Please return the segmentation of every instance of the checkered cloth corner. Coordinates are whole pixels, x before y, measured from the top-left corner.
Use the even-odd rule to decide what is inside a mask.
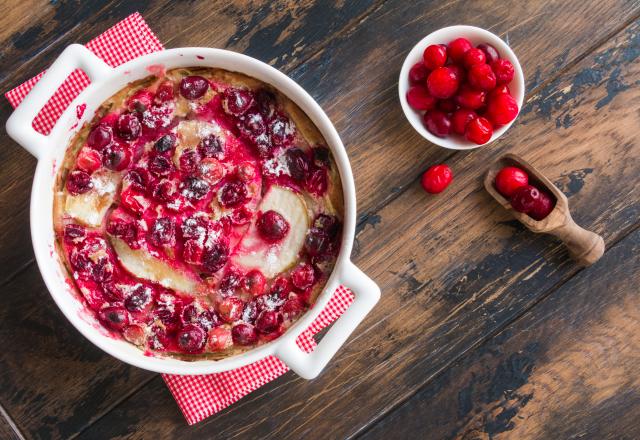
[[[194,424],[220,411],[255,390],[280,376],[289,370],[285,364],[274,356],[270,356],[246,366],[233,370],[214,374],[194,376],[166,375],[162,376],[189,424]],[[353,293],[343,286],[339,286],[326,306],[308,328],[300,335],[296,341],[299,347],[307,352],[312,352],[316,345],[315,335],[324,328],[329,325],[345,312],[354,299]]]
[[[112,67],[117,66],[139,56],[165,49],[139,13],[136,12],[112,27],[102,34],[87,43],[86,47]],[[48,134],[62,113],[75,98],[90,82],[85,73],[77,68],[66,80],[42,109],[33,121],[34,129],[44,134]],[[43,72],[4,94],[7,99],[15,109],[24,98],[44,74]]]

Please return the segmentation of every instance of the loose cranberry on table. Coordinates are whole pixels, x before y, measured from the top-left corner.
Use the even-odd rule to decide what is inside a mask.
[[[495,185],[498,192],[507,198],[510,198],[518,188],[528,185],[528,176],[525,171],[517,167],[508,166],[501,169],[495,177]]]
[[[436,194],[442,192],[450,184],[453,179],[453,176],[451,170],[447,165],[442,164],[430,167],[422,176],[421,181],[422,186],[425,191],[431,194]]]

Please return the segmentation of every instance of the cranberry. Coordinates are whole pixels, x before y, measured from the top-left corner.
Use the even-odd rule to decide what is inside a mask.
[[[154,147],[155,151],[162,154],[171,151],[175,147],[176,139],[173,134],[168,134],[161,137],[155,142]]]
[[[137,234],[137,228],[134,222],[116,218],[110,218],[107,224],[107,232],[113,236],[121,238],[127,242],[132,240],[136,238]]]
[[[172,247],[175,243],[175,224],[173,220],[169,218],[158,218],[153,223],[147,235],[147,237],[150,243],[157,247],[167,246]]]
[[[486,92],[480,90],[476,90],[472,88],[467,86],[463,86],[460,90],[456,96],[456,101],[461,107],[474,110],[481,108],[485,104],[486,96]]]
[[[182,257],[185,262],[189,264],[199,265],[202,261],[202,256],[204,251],[203,247],[200,242],[194,239],[189,239],[185,241],[183,246]]]
[[[174,331],[178,326],[180,322],[179,317],[182,309],[181,300],[171,293],[161,293],[156,301],[156,306],[154,310],[154,313],[161,321],[165,326],[167,331]]]
[[[533,186],[529,185],[524,185],[515,190],[510,199],[511,206],[517,211],[523,213],[528,213],[533,210],[535,205],[539,199],[541,193],[538,189]]]
[[[133,140],[137,139],[140,135],[141,130],[141,126],[140,122],[138,118],[135,114],[131,113],[122,113],[119,117],[116,123],[116,129],[117,133],[122,139],[127,140]]]
[[[470,41],[465,38],[458,38],[448,43],[448,49],[449,55],[454,62],[459,63],[463,63],[466,52],[473,47]]]
[[[153,198],[160,202],[170,202],[174,198],[176,191],[176,183],[170,180],[163,179],[153,187],[152,194]]]
[[[287,164],[289,169],[289,173],[294,180],[298,182],[304,181],[309,170],[310,166],[310,162],[306,153],[299,148],[295,147],[286,150],[285,155]]]
[[[275,298],[286,299],[291,291],[291,286],[289,280],[283,276],[278,276],[273,282],[270,289],[270,297]]]
[[[424,65],[427,69],[432,70],[442,67],[446,64],[447,58],[447,48],[443,45],[437,44],[433,44],[426,48],[423,54],[423,61]]]
[[[244,206],[240,206],[232,212],[229,218],[233,225],[238,226],[244,225],[250,222],[253,216],[252,212],[248,208]]]
[[[427,85],[429,93],[436,98],[443,99],[449,98],[455,94],[458,88],[459,84],[458,76],[453,70],[448,67],[441,67],[432,71],[427,78]]]
[[[199,76],[187,76],[182,79],[179,86],[180,94],[185,98],[189,100],[195,100],[205,95],[209,87],[209,83],[205,77]]]
[[[204,180],[200,178],[193,176],[187,176],[180,184],[180,188],[182,191],[182,195],[189,199],[194,200],[200,200],[206,197],[210,189],[210,185]]]
[[[472,67],[473,65],[482,64],[486,64],[486,57],[484,53],[481,49],[475,48],[471,48],[466,52],[464,56],[464,60],[463,64],[468,68]]]
[[[290,226],[286,219],[276,211],[270,210],[261,214],[258,219],[256,226],[261,237],[267,242],[274,243],[281,241],[287,234],[289,232]]]
[[[206,180],[209,184],[213,185],[219,182],[224,176],[225,171],[223,166],[219,160],[212,158],[204,158],[200,163],[198,168],[199,173],[202,178]]]
[[[245,323],[235,325],[232,329],[232,337],[235,344],[242,345],[251,345],[257,342],[258,338],[258,334],[253,326]]]
[[[528,184],[528,176],[526,172],[519,168],[511,166],[508,166],[501,169],[495,177],[495,185],[498,192],[507,198],[510,198],[517,189]]]
[[[65,243],[71,244],[76,243],[83,240],[82,239],[86,236],[86,232],[85,228],[79,225],[75,224],[69,224],[65,226],[63,234]]]
[[[253,139],[266,133],[267,128],[263,116],[259,113],[253,112],[249,112],[242,117],[242,123],[240,127],[243,132],[251,138]]]
[[[173,166],[171,161],[166,157],[158,155],[154,155],[151,159],[148,166],[149,171],[156,176],[161,177],[169,175],[171,173]]]
[[[76,164],[78,168],[88,173],[92,173],[101,167],[102,163],[101,155],[95,150],[85,147],[83,147],[78,154]]]
[[[272,119],[269,124],[269,131],[271,135],[271,138],[275,146],[286,146],[292,141],[294,133],[292,129],[290,121],[285,117],[281,115],[278,115]]]
[[[254,101],[253,95],[249,91],[240,89],[230,88],[224,91],[223,106],[226,112],[236,116],[243,115],[250,108]]]
[[[446,165],[442,164],[443,165],[436,165],[431,167],[422,175],[421,184],[425,191],[431,194],[436,194],[442,192],[450,184],[453,179],[453,176],[450,168]]]
[[[486,114],[493,124],[498,125],[504,125],[514,120],[518,114],[518,106],[514,98],[508,94],[500,94],[492,97],[489,101]]]
[[[186,149],[182,151],[182,152],[179,158],[179,167],[181,171],[186,172],[193,172],[196,168],[197,165],[200,160],[199,154],[196,150],[192,149]]]
[[[245,182],[248,182],[252,180],[256,177],[256,169],[254,165],[250,162],[242,162],[237,167],[237,174],[240,179]]]
[[[219,351],[224,350],[228,348],[232,345],[232,340],[231,331],[224,327],[216,327],[209,331],[208,336],[207,348],[211,351]]]
[[[183,350],[190,353],[195,353],[202,350],[206,341],[206,334],[204,330],[198,326],[189,324],[184,326],[177,334],[177,338],[178,346]]]
[[[536,220],[540,221],[546,217],[550,214],[554,207],[554,203],[552,199],[549,195],[542,191],[541,190],[540,196],[533,208],[529,213],[530,216]]]
[[[110,302],[114,303],[122,301],[124,297],[122,286],[115,283],[111,281],[107,281],[109,282],[102,283],[102,286],[105,299]]]
[[[324,214],[320,214],[314,219],[313,226],[322,230],[325,231],[330,238],[336,238],[340,230],[341,225],[337,217],[335,216]]]
[[[209,227],[209,224],[206,218],[199,216],[197,217],[193,216],[185,219],[182,224],[181,229],[183,238],[188,239],[204,240],[206,234]]]
[[[136,111],[142,113],[148,108],[149,108],[153,101],[153,94],[149,90],[141,89],[136,92],[129,98],[127,102],[127,106],[129,110]]]
[[[328,148],[324,146],[317,146],[312,149],[312,153],[314,164],[319,167],[330,168],[331,164],[331,159],[330,161],[331,154]]]
[[[158,103],[161,103],[173,100],[174,96],[174,87],[173,83],[169,81],[166,81],[160,84],[156,92],[155,99]]]
[[[423,86],[413,86],[407,91],[406,98],[408,103],[413,109],[418,110],[430,110],[435,106],[436,102],[436,98],[430,95],[426,88]]]
[[[460,84],[465,80],[466,76],[466,72],[461,66],[453,64],[454,65],[449,65],[447,66],[453,73]]]
[[[484,43],[477,45],[478,49],[482,50],[485,56],[487,65],[492,63],[500,58],[500,56],[498,52],[492,45]]]
[[[301,264],[292,272],[291,276],[291,280],[294,286],[299,290],[303,290],[312,286],[315,280],[315,275],[314,270],[312,266],[308,264]]]
[[[115,171],[120,171],[125,169],[129,164],[131,160],[131,151],[122,144],[112,143],[102,151],[102,163],[105,167]]]
[[[447,114],[439,110],[431,110],[424,114],[424,124],[428,131],[436,136],[441,137],[446,137],[450,133],[451,127],[451,120]]]
[[[491,67],[496,77],[496,81],[498,85],[505,85],[511,82],[514,76],[514,66],[509,60],[505,59],[500,59],[491,63]]]
[[[104,257],[99,259],[95,264],[94,262],[91,272],[91,276],[93,280],[99,283],[107,282],[112,279],[114,269],[112,264],[108,258]]]
[[[90,175],[84,171],[79,170],[75,170],[70,172],[67,178],[66,187],[69,193],[74,196],[85,193],[92,189],[94,185]]]
[[[319,168],[312,171],[307,180],[306,185],[308,191],[312,194],[319,197],[325,194],[327,190],[328,186],[328,179],[327,172],[324,168]]]
[[[303,312],[305,307],[303,301],[297,297],[295,297],[286,301],[283,306],[281,310],[284,316],[284,318],[289,320],[295,318]]]
[[[227,245],[223,243],[214,243],[211,247],[205,250],[202,257],[202,263],[203,269],[210,273],[214,273],[221,269],[226,263],[228,259],[229,255],[229,249]]]
[[[261,332],[266,334],[271,333],[279,328],[283,321],[283,317],[281,313],[276,311],[265,310],[260,313],[256,320],[256,326],[257,330]]]
[[[488,142],[491,138],[493,134],[493,128],[490,122],[485,117],[479,117],[472,120],[466,125],[465,134],[466,139],[470,141],[480,145]]]
[[[240,319],[244,308],[243,302],[238,298],[231,296],[229,296],[218,303],[217,309],[218,313],[223,320],[228,323],[232,323]]]
[[[128,325],[129,321],[128,315],[126,311],[123,307],[117,306],[102,308],[98,313],[98,319],[107,327],[112,330],[119,331],[123,330],[124,327]]]
[[[214,134],[210,134],[201,140],[198,146],[198,151],[202,157],[209,158],[214,158],[221,159],[223,155],[223,142],[220,137]]]
[[[490,92],[487,96],[487,100],[490,100],[497,96],[501,94],[507,94],[511,95],[510,88],[506,85],[498,85],[497,87]]]
[[[496,77],[493,71],[489,65],[485,64],[479,64],[471,67],[468,72],[468,81],[471,86],[477,89],[488,91],[493,90],[496,86]]]
[[[259,89],[255,95],[256,106],[263,116],[270,118],[275,112],[276,102],[276,98],[274,94],[270,91],[266,89]]]
[[[262,295],[265,289],[266,279],[264,275],[260,271],[256,269],[249,272],[242,278],[240,285],[243,290],[248,293],[255,297]]]
[[[219,198],[220,202],[224,208],[231,208],[239,205],[245,202],[248,198],[247,189],[244,183],[239,180],[233,180],[228,182],[224,185],[220,191]]]
[[[246,304],[243,310],[242,316],[241,320],[247,323],[253,324],[258,314],[258,307],[256,302],[253,301]]]
[[[312,257],[321,259],[327,257],[331,250],[331,240],[327,233],[322,229],[314,227],[309,230],[305,239],[304,247],[307,253]]]
[[[472,110],[465,108],[461,108],[454,112],[451,118],[451,128],[453,132],[464,136],[466,125],[471,121],[479,116]]]
[[[142,285],[138,285],[132,293],[132,294],[125,299],[124,305],[127,310],[131,312],[139,312],[150,303],[151,299],[151,290],[147,287]]]
[[[133,213],[137,214],[138,216],[142,216],[150,204],[148,200],[141,194],[137,193],[136,191],[131,188],[127,188],[121,192],[120,198],[121,206],[122,206]]]
[[[411,84],[423,84],[426,79],[428,75],[429,71],[425,66],[423,62],[417,62],[409,71],[409,80]]]
[[[100,150],[106,146],[111,143],[113,136],[112,132],[112,128],[106,124],[101,123],[92,129],[88,135],[87,142],[90,147],[95,149]]]
[[[228,269],[219,284],[219,288],[222,293],[226,295],[232,294],[240,285],[242,280],[242,276],[240,272],[234,269]]]

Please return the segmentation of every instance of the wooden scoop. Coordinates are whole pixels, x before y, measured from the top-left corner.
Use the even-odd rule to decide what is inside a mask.
[[[565,243],[572,258],[585,267],[594,263],[603,255],[605,246],[602,237],[577,225],[573,220],[570,213],[566,196],[548,179],[534,167],[521,158],[513,154],[507,154],[495,162],[488,171],[484,180],[484,185],[487,191],[506,209],[518,220],[534,233],[548,233],[557,237]],[[526,214],[515,211],[508,200],[498,192],[494,185],[495,177],[504,166],[515,166],[524,170],[529,176],[530,183],[540,189],[545,189],[555,200],[555,206],[549,215],[539,222]]]

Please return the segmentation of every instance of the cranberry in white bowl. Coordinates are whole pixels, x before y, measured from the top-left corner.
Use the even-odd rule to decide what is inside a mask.
[[[488,31],[477,27],[460,25],[443,28],[428,35],[413,47],[403,63],[399,79],[399,98],[406,117],[417,132],[431,142],[445,148],[459,150],[473,149],[489,143],[497,139],[507,131],[514,121],[515,117],[505,124],[495,126],[486,118],[489,108],[480,117],[459,102],[475,100],[476,90],[490,89],[483,92],[487,96],[498,93],[502,90],[508,90],[510,105],[516,104],[518,113],[521,108],[524,98],[524,76],[517,58],[511,49],[502,39]],[[500,62],[513,67],[513,78],[507,82],[498,80],[495,84],[479,84],[477,80],[484,78],[482,68],[490,69],[494,65],[500,70]],[[444,49],[447,45],[456,40],[462,41],[467,40],[470,44],[466,54],[472,59],[473,52],[477,52],[485,60],[476,60],[479,66],[473,67],[474,60],[455,59],[457,55],[451,47]],[[466,77],[463,81],[449,80],[445,74],[452,69],[463,70],[462,74]],[[447,64],[445,69],[437,69],[443,62]],[[417,71],[423,64],[425,71]],[[469,77],[473,68],[474,78]],[[441,95],[433,97],[433,92]],[[441,44],[443,50],[437,50]]]

